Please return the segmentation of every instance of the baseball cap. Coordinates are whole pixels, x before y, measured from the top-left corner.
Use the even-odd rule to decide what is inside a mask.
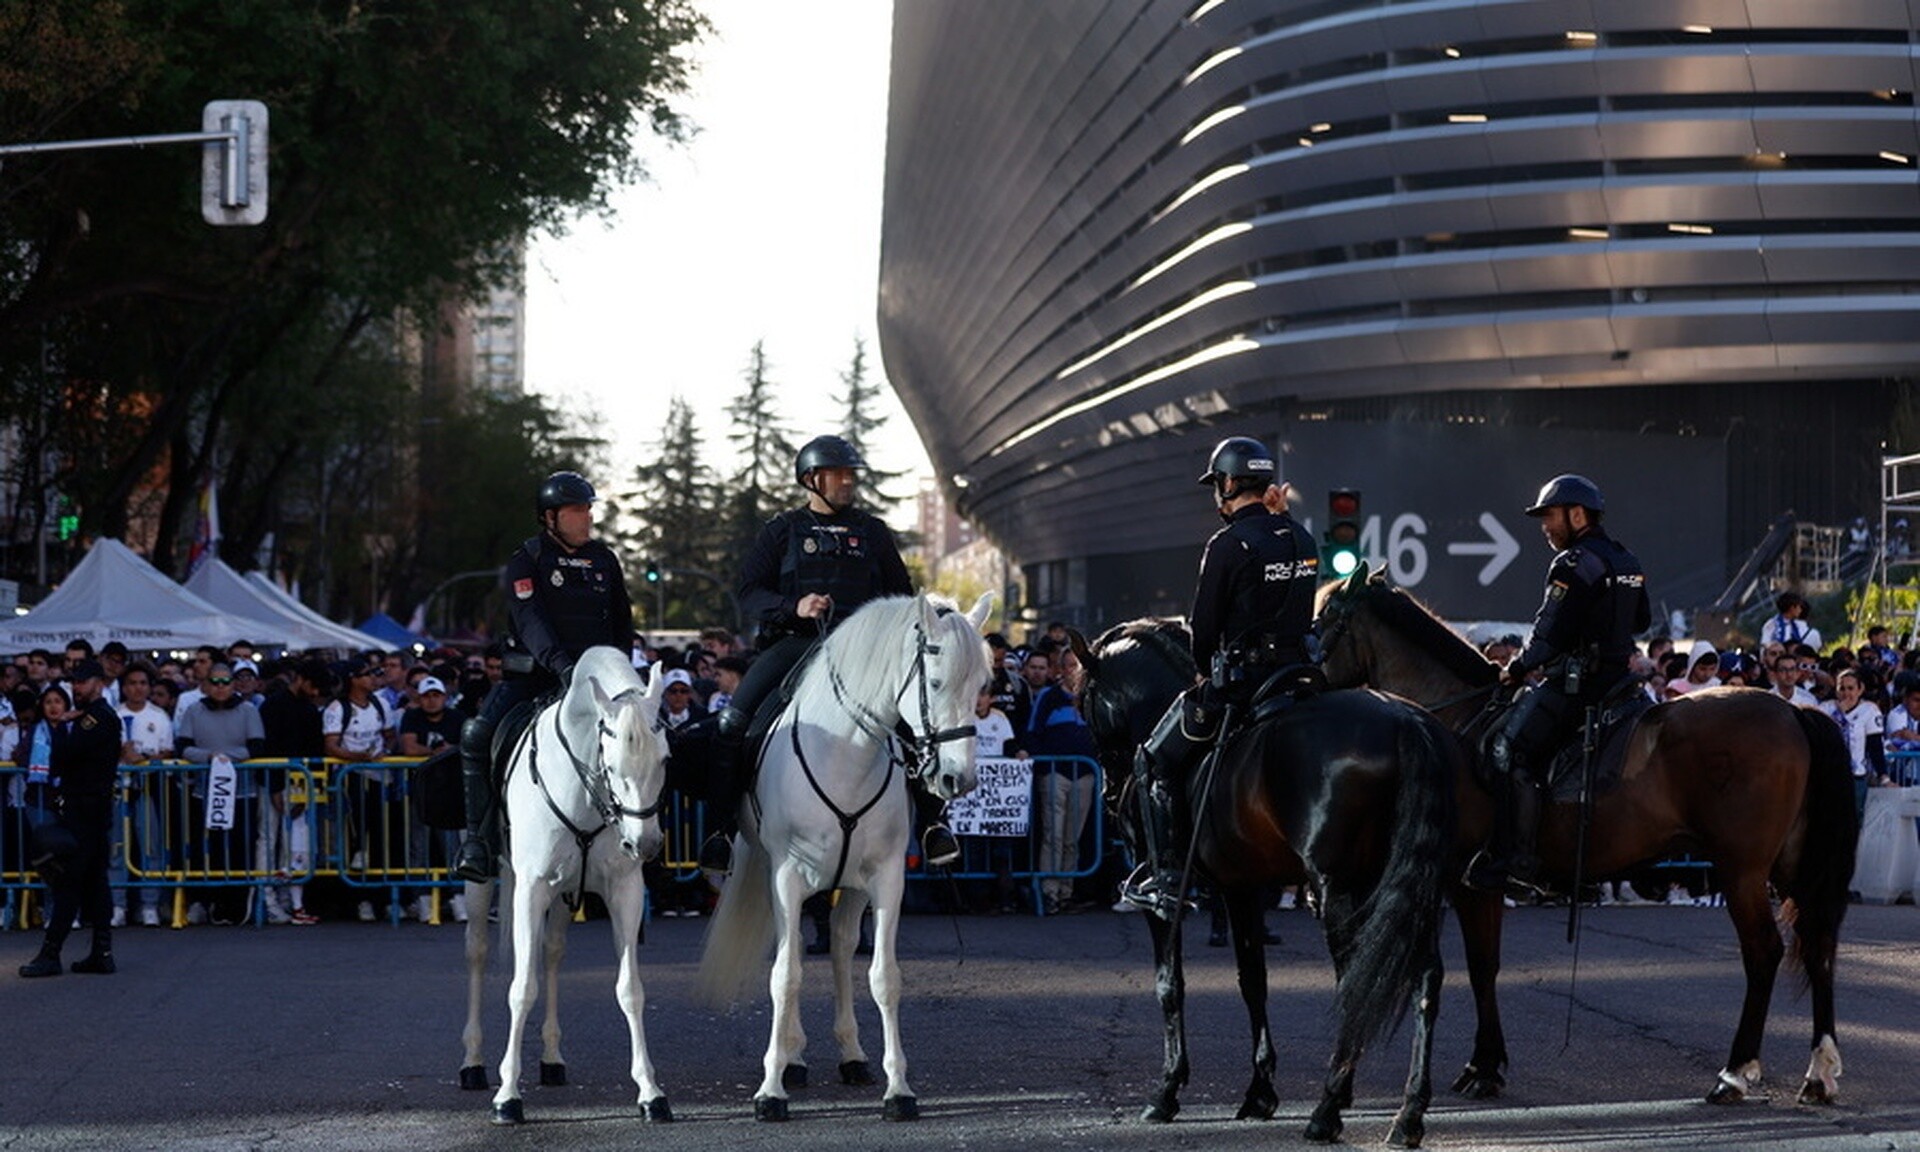
[[[258,676],[259,672],[257,664],[249,659],[241,658],[232,662],[232,671],[236,673],[245,672]]]
[[[422,695],[432,692],[447,694],[447,689],[444,684],[439,678],[432,676],[425,676],[417,683],[417,694]]]
[[[663,687],[670,687],[676,684],[684,685],[691,689],[692,685],[692,678],[689,672],[683,669],[675,668],[667,670],[665,674]]]

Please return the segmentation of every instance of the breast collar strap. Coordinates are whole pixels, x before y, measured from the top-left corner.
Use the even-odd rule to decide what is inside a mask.
[[[624,816],[644,820],[657,815],[664,804],[664,782],[653,803],[639,809],[626,808],[613,797],[604,764],[598,763],[599,772],[590,772],[589,767],[570,745],[556,717],[554,728],[557,741],[566,754],[600,821],[596,828],[582,829],[555,801],[539,770],[539,733],[541,716],[526,730],[529,749],[527,760],[532,781],[555,816],[574,838],[581,854],[580,877],[570,907],[578,908],[585,892],[587,854],[597,837]],[[597,734],[614,735],[603,718],[597,722]]]

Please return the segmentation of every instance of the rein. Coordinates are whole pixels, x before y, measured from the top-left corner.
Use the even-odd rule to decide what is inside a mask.
[[[626,807],[613,796],[604,762],[596,758],[599,773],[590,775],[587,764],[573,749],[556,718],[554,725],[556,739],[573,766],[576,777],[601,821],[597,827],[584,830],[558,805],[539,770],[539,734],[543,713],[527,729],[528,752],[527,761],[532,781],[554,815],[574,838],[581,854],[581,865],[578,885],[568,906],[578,908],[584,896],[586,883],[586,857],[593,843],[601,833],[625,816],[643,820],[657,816],[665,801],[664,774],[661,788],[652,804],[636,810]],[[597,719],[597,734],[615,735],[603,718]]]

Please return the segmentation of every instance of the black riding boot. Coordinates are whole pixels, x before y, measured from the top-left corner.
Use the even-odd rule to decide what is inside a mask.
[[[52,943],[43,943],[35,958],[17,969],[21,978],[35,978],[59,975],[63,970],[60,958],[60,946]]]
[[[701,869],[722,874],[730,873],[732,862],[732,841],[738,830],[738,810],[743,791],[741,767],[747,728],[752,718],[729,705],[722,710],[716,722],[707,787],[707,812],[716,825],[700,847],[697,862]]]
[[[916,783],[908,787],[913,800],[918,838],[925,863],[930,866],[945,867],[958,861],[961,851],[960,846],[952,831],[942,822],[945,804]]]
[[[491,756],[492,726],[473,718],[467,721],[462,730],[461,751],[465,814],[467,823],[466,836],[459,849],[453,871],[459,877],[470,882],[483,883],[493,879],[497,871],[496,802],[490,762]]]
[[[1538,826],[1543,802],[1542,789],[1526,772],[1516,772],[1508,779],[1512,820],[1512,848],[1504,863],[1510,889],[1517,887],[1532,895],[1541,891],[1540,882],[1541,863],[1535,851]]]
[[[1122,900],[1171,922],[1184,903],[1183,871],[1188,849],[1188,819],[1182,802],[1184,787],[1157,780],[1148,783],[1143,777],[1139,790],[1142,825],[1149,859],[1142,861],[1122,884],[1120,894]],[[1145,768],[1144,752],[1137,760],[1136,772]]]
[[[112,955],[111,936],[111,928],[98,926],[93,929],[92,946],[88,955],[80,960],[73,962],[70,968],[71,972],[90,974],[113,974],[117,969]]]

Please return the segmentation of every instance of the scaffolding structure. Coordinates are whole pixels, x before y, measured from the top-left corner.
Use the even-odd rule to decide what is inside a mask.
[[[1896,584],[1893,569],[1905,568],[1897,583],[1909,582],[1920,559],[1914,552],[1910,526],[1914,519],[1920,519],[1920,454],[1883,457],[1881,463],[1880,525],[1868,586],[1878,589],[1878,602],[1883,619],[1875,622],[1891,622],[1891,590]],[[1868,598],[1862,595],[1853,624],[1855,635],[1864,635]],[[1920,635],[1920,605],[1916,605],[1914,620],[1909,625],[1909,634]]]

